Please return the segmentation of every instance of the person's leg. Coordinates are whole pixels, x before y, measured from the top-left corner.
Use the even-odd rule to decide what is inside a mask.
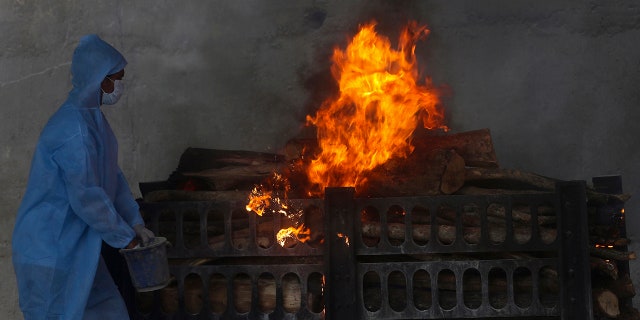
[[[135,304],[135,299],[136,291],[133,285],[126,261],[124,257],[119,251],[120,250],[112,247],[103,242],[101,254],[112,278],[122,296],[127,307],[131,319],[136,319],[135,312],[136,309]]]
[[[99,264],[85,311],[84,319],[90,320],[94,319],[109,320],[125,320],[129,319],[127,308],[121,295],[111,277],[102,257],[100,257]]]

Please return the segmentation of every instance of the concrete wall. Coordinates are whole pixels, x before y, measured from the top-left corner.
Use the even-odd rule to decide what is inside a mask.
[[[594,175],[622,174],[625,192],[640,194],[640,171],[636,168],[640,155],[640,89],[640,8],[637,1],[342,1],[288,1],[282,0],[202,1],[53,1],[0,0],[0,186],[0,319],[21,319],[10,256],[10,240],[15,215],[25,186],[32,154],[40,129],[70,91],[69,69],[72,52],[81,34],[97,33],[121,51],[128,59],[125,97],[117,106],[104,110],[120,142],[120,164],[135,191],[139,181],[165,180],[175,168],[180,154],[188,146],[211,148],[278,152],[288,138],[294,136],[327,92],[329,57],[335,45],[343,46],[358,24],[374,18],[379,21],[378,32],[394,37],[409,18],[431,26],[432,34],[417,47],[422,78],[430,75],[436,84],[449,86],[451,94],[446,100],[450,126],[454,132],[490,127],[501,165],[558,178],[588,180]],[[640,201],[635,197],[626,205],[633,251],[638,249],[636,240],[640,223]],[[640,281],[639,267],[632,263],[634,281]]]

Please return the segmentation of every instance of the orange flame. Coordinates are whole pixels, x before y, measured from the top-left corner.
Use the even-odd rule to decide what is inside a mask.
[[[262,216],[266,209],[270,206],[271,192],[267,190],[265,190],[260,186],[256,186],[251,192],[249,196],[249,202],[246,206],[246,210],[250,212],[252,211],[261,216]]]
[[[274,172],[272,177],[263,184],[257,185],[253,188],[248,197],[249,202],[246,206],[246,210],[249,212],[254,212],[261,216],[268,210],[273,213],[281,214],[287,217],[291,217],[300,216],[302,213],[300,209],[296,208],[291,208],[287,195],[287,194],[290,189],[290,185],[288,180],[278,173]]]
[[[414,22],[410,23],[401,34],[398,50],[392,49],[388,38],[375,34],[375,21],[362,26],[345,51],[334,48],[332,74],[339,84],[340,94],[337,98],[325,101],[314,117],[307,116],[307,123],[317,126],[317,139],[322,152],[311,163],[307,171],[309,179],[314,186],[312,193],[321,195],[325,186],[358,186],[365,182],[364,174],[393,157],[406,157],[414,150],[410,142],[414,130],[421,121],[425,128],[448,130],[444,123],[444,116],[439,107],[439,97],[427,78],[425,85],[419,85],[417,79],[417,66],[415,62],[415,42],[428,34],[429,30],[424,26],[419,26]]]
[[[276,238],[279,244],[284,247],[287,238],[295,239],[303,243],[311,239],[310,234],[311,230],[305,227],[303,223],[298,227],[291,227],[280,230],[277,234]]]

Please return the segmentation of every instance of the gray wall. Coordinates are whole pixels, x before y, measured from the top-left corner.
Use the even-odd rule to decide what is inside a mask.
[[[175,168],[181,152],[188,146],[211,148],[278,152],[287,139],[298,133],[306,114],[312,113],[327,92],[329,57],[335,45],[343,46],[358,24],[376,17],[379,32],[394,38],[409,18],[431,26],[432,35],[417,46],[421,77],[431,76],[435,84],[448,86],[450,94],[445,100],[452,132],[491,128],[501,167],[525,170],[556,178],[588,180],[597,175],[622,174],[625,192],[640,194],[637,162],[640,158],[640,109],[640,9],[637,1],[290,1],[278,0],[210,1],[50,1],[0,0],[0,186],[0,319],[21,319],[10,257],[10,239],[15,216],[26,182],[32,153],[40,129],[70,91],[69,71],[71,54],[81,34],[98,33],[127,56],[126,93],[121,103],[105,111],[120,141],[120,163],[136,193],[138,181],[164,180]],[[626,205],[633,251],[637,249],[640,203],[636,196]],[[638,284],[640,269],[633,263],[633,277]]]

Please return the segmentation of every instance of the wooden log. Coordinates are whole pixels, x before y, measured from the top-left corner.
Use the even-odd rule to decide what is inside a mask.
[[[195,148],[189,147],[183,153],[180,158],[176,172],[196,172],[210,169],[221,168],[229,166],[251,166],[272,163],[283,163],[285,159],[284,155],[269,153],[258,152],[239,150],[225,150],[217,149]]]
[[[531,292],[533,286],[532,277],[531,275],[526,276],[522,275],[514,275],[513,283],[514,287],[514,291],[519,293],[526,292]],[[440,273],[438,279],[438,289],[441,290],[456,291],[456,279],[454,273]],[[507,292],[508,286],[507,279],[502,277],[490,276],[488,279],[489,292]],[[462,287],[464,291],[480,292],[482,288],[482,283],[480,277],[472,277],[464,277]],[[542,279],[540,279],[541,289],[547,292],[558,293],[559,286],[550,286],[548,285],[554,281],[558,281],[558,279],[552,275],[547,273],[548,274],[541,274]],[[431,288],[430,283],[425,281],[421,282],[425,288]]]
[[[252,302],[252,286],[251,279],[246,275],[237,275],[232,279],[233,291],[233,297],[235,309],[240,313],[246,313],[250,311]]]
[[[593,289],[592,292],[593,303],[594,313],[603,316],[611,318],[616,318],[620,315],[619,300],[615,294],[609,290],[603,289]]]
[[[624,238],[619,238],[609,242],[604,242],[608,245],[612,245],[616,247],[621,247],[628,246],[630,243],[630,239]]]
[[[606,247],[624,247],[629,245],[630,243],[630,239],[626,238],[608,238],[600,236],[592,235],[590,235],[590,243]]]
[[[464,303],[468,306],[479,306],[483,303],[482,294],[482,285],[480,276],[465,276],[461,279],[456,279],[454,273],[440,273],[436,282],[437,287],[432,289],[430,277],[426,272],[414,274],[412,280],[412,289],[414,297],[414,302],[418,308],[425,309],[430,308],[432,301],[432,295],[438,295],[441,306],[453,306],[463,301],[456,301],[456,280],[462,281],[462,287]],[[363,278],[363,298],[365,306],[370,310],[379,309],[381,301],[381,292],[386,291],[390,302],[395,301],[397,306],[401,306],[406,299],[405,295],[407,284],[404,276],[389,276],[386,288],[382,288],[379,276],[367,273]],[[490,276],[486,279],[489,292],[489,302],[495,306],[504,306],[507,300],[508,284],[506,277]],[[532,275],[514,275],[513,284],[513,292],[515,300],[531,301],[533,291]],[[559,293],[557,284],[558,278],[541,278],[540,283],[540,293],[548,294],[557,296]],[[542,277],[548,276],[542,273]]]
[[[194,181],[198,181],[200,186],[204,186],[210,191],[247,190],[251,190],[254,186],[263,182],[273,175],[274,172],[280,172],[285,166],[285,164],[279,163],[261,163],[261,164],[238,166],[228,166],[220,168],[209,169],[201,171],[187,172],[181,172],[172,178],[176,180],[183,179],[190,179]]]
[[[435,135],[430,131],[419,129],[414,133],[413,144],[418,151],[422,150],[445,149],[452,149],[463,158],[467,166],[474,167],[497,168],[499,166],[493,145],[490,130],[486,128],[482,129],[458,133],[439,134]]]
[[[492,203],[486,209],[487,220],[491,223],[503,224],[506,223],[507,214],[504,206],[498,204]],[[531,226],[532,215],[530,213],[529,208],[513,206],[511,212],[511,217],[514,224],[521,226]],[[466,226],[480,226],[481,219],[479,209],[476,211],[463,212],[462,216],[463,224]],[[438,216],[454,224],[457,218],[456,214],[454,210],[447,210],[444,208],[438,211]],[[538,215],[537,222],[538,225],[555,225],[557,220],[555,215]]]
[[[269,313],[276,309],[277,305],[277,286],[274,278],[267,276],[260,276],[257,280],[257,305],[260,311],[264,313]],[[295,276],[288,275],[282,278],[282,306],[287,312],[294,313],[300,309],[302,293],[299,279]],[[234,303],[239,313],[249,312],[252,304],[252,282],[251,278],[241,275],[237,275],[232,279]],[[228,280],[223,277],[211,278],[209,295],[211,302],[220,307],[216,308],[216,313],[222,314],[225,310],[227,302],[226,294],[227,282]],[[185,287],[185,290],[197,290],[202,288],[190,288]],[[189,304],[185,295],[185,304]]]
[[[523,190],[554,191],[555,185],[558,180],[532,173],[511,169],[501,169],[495,168],[491,169],[483,168],[467,168],[466,173],[465,184],[487,188],[495,188]]]
[[[412,142],[415,148],[414,153],[418,153],[438,149],[453,150],[463,158],[467,166],[488,167],[498,167],[498,163],[496,157],[489,128],[453,134],[452,133],[436,135],[428,131],[416,130]],[[296,138],[288,141],[285,147],[285,159],[292,160],[306,158],[312,158],[319,152],[316,138]]]
[[[369,172],[364,186],[356,190],[359,196],[376,197],[430,195],[451,194],[464,185],[464,179],[465,165],[461,158],[454,150],[437,149],[427,153],[414,152],[406,158],[393,158]]]
[[[589,237],[595,237],[607,239],[616,239],[620,238],[620,230],[616,226],[594,225],[588,225],[589,233]]]
[[[640,313],[637,309],[632,306],[622,304],[621,308],[621,312],[617,319],[622,320],[639,320],[640,318]]]
[[[519,190],[515,189],[493,188],[484,188],[466,184],[461,188],[454,194],[461,195],[493,195],[516,194],[535,194],[548,193],[548,191],[532,190]]]
[[[465,169],[466,164],[464,159],[456,152],[450,152],[449,154],[450,156],[449,161],[444,169],[444,171],[440,180],[440,189],[441,193],[446,194],[451,194],[455,192],[464,185]]]
[[[276,283],[274,278],[267,278],[259,277],[257,286],[258,288],[258,303],[260,310],[264,313],[270,313],[277,308],[276,299]],[[290,294],[287,289],[284,293],[288,295]]]
[[[271,222],[265,222],[258,225],[255,239],[256,243],[259,247],[266,248],[271,247],[275,241],[275,235]],[[417,242],[426,242],[431,240],[431,225],[425,224],[412,224],[412,228],[413,240]],[[250,245],[249,229],[245,228],[240,230],[235,230],[232,234],[232,245],[238,249],[246,249]],[[438,225],[438,231],[437,238],[441,243],[448,244],[453,243],[456,239],[456,227],[448,225]],[[404,241],[405,237],[406,227],[405,223],[387,223],[388,233],[388,239],[396,241]],[[381,238],[381,226],[379,222],[362,222],[362,236],[368,238]],[[506,229],[504,226],[494,225],[487,229],[489,239],[497,243],[506,241]],[[463,235],[465,242],[472,244],[478,244],[480,240],[482,229],[479,227],[465,227]],[[518,243],[527,243],[532,237],[531,228],[514,228],[514,240]],[[540,237],[543,242],[550,243],[556,239],[558,232],[554,229],[540,227]],[[224,234],[215,236],[209,238],[208,242],[210,247],[214,249],[220,249],[224,247],[225,238]],[[286,241],[284,247],[292,247],[296,245],[298,241]],[[316,235],[316,240],[322,239],[322,234],[320,233]]]
[[[594,257],[590,257],[590,262],[591,270],[607,277],[614,280],[618,279],[619,271],[616,262],[611,260]]]
[[[590,188],[587,188],[587,197],[589,205],[594,206],[603,205],[611,203],[623,203],[627,201],[631,198],[631,194],[612,194],[600,193]]]
[[[177,202],[186,201],[202,201],[225,202],[231,203],[246,202],[248,198],[249,192],[245,190],[240,191],[236,190],[230,191],[198,191],[176,190],[158,190],[147,193],[144,197],[144,202],[168,202],[173,201]]]
[[[634,285],[629,275],[625,274],[620,277],[616,279],[613,279],[601,277],[594,277],[592,281],[592,287],[610,290],[612,292],[620,299],[624,299],[631,298],[635,297],[636,293]]]
[[[227,288],[228,287],[227,280],[224,276],[218,274],[212,276],[209,281],[209,300],[210,306],[213,312],[218,314],[222,314],[226,311],[228,303]]]
[[[602,248],[590,247],[590,252],[592,256],[619,261],[635,260],[636,256],[635,252],[631,251],[622,251],[612,248]]]
[[[465,187],[460,193],[477,194],[482,194],[486,193],[493,194],[506,192],[509,193],[516,193],[519,191],[524,191],[528,192],[535,191],[541,191],[550,192],[555,190],[555,184],[560,180],[533,173],[512,169],[488,168],[466,168]],[[622,194],[616,195],[601,193],[596,191],[592,188],[588,187],[586,191],[588,200],[590,205],[601,205],[613,202],[623,203],[630,199],[630,194]],[[492,189],[496,189],[496,191],[489,191]]]
[[[426,242],[431,240],[431,225],[422,224],[420,225],[413,224],[412,229],[414,241]],[[437,238],[443,243],[448,244],[455,242],[456,237],[456,227],[453,226],[439,225]],[[388,239],[404,241],[406,229],[405,224],[397,223],[388,223]],[[381,234],[381,227],[379,223],[375,222],[364,222],[362,225],[362,233],[363,237],[380,238]],[[477,227],[464,227],[464,241],[472,244],[480,242],[481,228]],[[506,241],[506,229],[503,227],[495,226],[487,231],[490,239],[496,242],[502,242]],[[520,243],[526,243],[531,237],[531,229],[516,228],[514,231],[514,240]],[[550,243],[556,239],[557,233],[556,229],[540,228],[540,236],[543,242]]]
[[[431,135],[420,136],[413,139],[414,149],[412,153],[405,158],[391,158],[385,163],[365,174],[366,180],[364,186],[358,186],[356,191],[359,196],[402,196],[452,194],[464,185],[465,166],[481,165],[487,167],[497,167],[489,130],[485,129],[457,134]],[[306,165],[318,152],[317,142],[313,139],[292,139],[287,144],[285,155],[291,161],[295,161],[300,168],[296,169],[294,173],[288,175],[292,181],[293,191],[305,187],[305,179],[298,176],[304,175]]]

